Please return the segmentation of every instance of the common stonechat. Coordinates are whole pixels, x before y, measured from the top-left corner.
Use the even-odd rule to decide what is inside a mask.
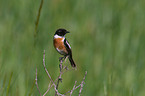
[[[56,30],[56,31],[54,35],[53,43],[55,48],[60,54],[64,56],[64,58],[68,57],[72,67],[76,67],[76,65],[72,57],[72,53],[71,48],[68,42],[65,37],[66,33],[70,33],[70,32],[64,29],[60,29]]]

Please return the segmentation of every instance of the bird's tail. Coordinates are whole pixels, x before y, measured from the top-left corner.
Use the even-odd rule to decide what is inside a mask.
[[[76,67],[76,65],[72,57],[70,56],[68,57],[72,67]]]

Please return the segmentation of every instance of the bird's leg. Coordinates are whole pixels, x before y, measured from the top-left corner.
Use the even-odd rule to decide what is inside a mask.
[[[65,56],[65,59],[64,60],[66,64],[66,61],[68,57],[69,56]],[[64,69],[68,70],[67,64]]]
[[[65,63],[68,57],[67,55],[64,60],[65,60]]]
[[[66,58],[66,56],[63,57],[63,63]]]
[[[59,61],[61,62],[64,57],[59,57]]]
[[[62,61],[63,57],[61,57],[59,58],[60,64],[59,63],[60,73],[62,69],[62,65],[63,59]]]
[[[65,56],[63,57],[59,57],[60,65],[59,63],[60,72],[61,72],[63,67],[62,64],[66,57]]]

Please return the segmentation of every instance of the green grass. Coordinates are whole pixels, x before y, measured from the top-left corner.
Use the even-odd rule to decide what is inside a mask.
[[[58,59],[60,56],[53,47],[52,41],[54,32],[59,28],[64,28],[72,32],[66,36],[72,48],[73,54],[74,59],[77,65],[77,71],[71,71],[63,75],[63,82],[59,85],[60,92],[64,93],[73,87],[75,80],[82,81],[85,72],[87,69],[88,73],[85,82],[86,82],[82,92],[82,96],[145,96],[145,75],[144,77],[145,69],[145,25],[145,11],[145,0],[139,0],[138,1],[132,0],[108,0],[76,0],[45,0],[43,5],[39,23],[38,28],[38,32],[36,41],[36,45],[34,48],[34,38],[35,24],[40,3],[40,0],[1,0],[0,7],[0,96],[24,96],[29,95],[34,96],[38,96],[38,90],[34,84],[35,80],[35,72],[36,66],[38,69],[38,82],[40,89],[41,93],[44,93],[46,90],[50,81],[46,74],[42,64],[43,52],[44,48],[46,51],[46,66],[53,79],[57,78],[59,70],[59,63]],[[55,91],[51,90],[50,91],[49,95],[54,95]],[[77,96],[79,92],[76,92],[72,95]]]

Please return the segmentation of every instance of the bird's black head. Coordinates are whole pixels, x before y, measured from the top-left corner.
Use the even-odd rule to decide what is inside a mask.
[[[68,33],[70,32],[64,29],[58,29],[55,33],[54,35],[58,34],[56,35],[61,36],[65,36],[66,33]]]

